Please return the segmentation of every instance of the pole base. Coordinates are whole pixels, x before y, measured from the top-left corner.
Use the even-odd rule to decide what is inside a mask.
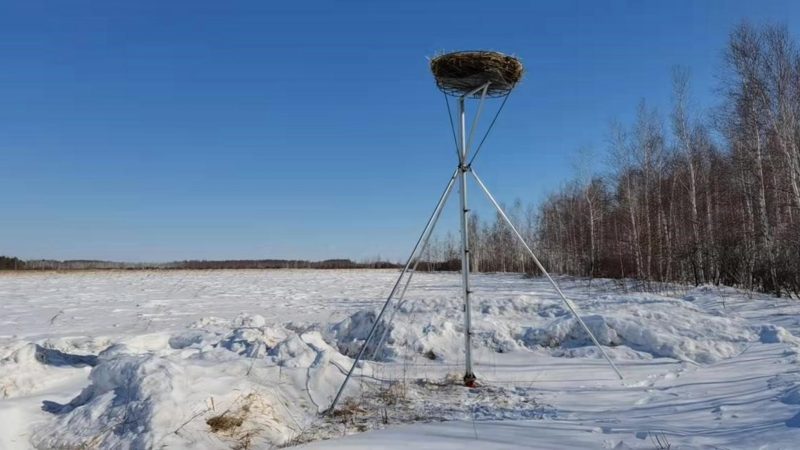
[[[476,377],[473,373],[469,372],[465,374],[463,378],[465,387],[471,387],[469,388],[477,387],[476,378]]]

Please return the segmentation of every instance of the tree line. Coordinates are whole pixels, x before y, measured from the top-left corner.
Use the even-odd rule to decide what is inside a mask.
[[[349,259],[331,259],[319,261],[272,259],[250,260],[190,260],[161,263],[140,263],[92,260],[50,260],[46,259],[32,260],[24,260],[14,257],[0,256],[0,270],[162,270],[201,270],[224,269],[368,269],[376,269],[397,268],[397,264],[380,260],[360,262],[355,262]]]

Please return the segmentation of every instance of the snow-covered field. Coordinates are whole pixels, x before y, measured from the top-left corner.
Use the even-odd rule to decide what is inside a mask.
[[[547,448],[798,448],[800,437],[800,303],[723,288],[673,289],[656,294],[624,289],[612,281],[559,280],[626,378],[620,382],[544,281],[512,275],[475,275],[473,312],[476,370],[481,386],[470,390],[457,383],[463,373],[462,314],[458,274],[417,274],[392,323],[378,326],[386,344],[368,351],[370,359],[356,372],[337,415],[319,415],[328,407],[398,272],[391,271],[216,271],[29,273],[0,275],[0,449],[55,448],[264,448],[297,444],[313,448]]]

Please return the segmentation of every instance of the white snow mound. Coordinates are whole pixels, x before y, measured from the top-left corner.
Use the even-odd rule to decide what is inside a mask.
[[[666,357],[706,364],[729,358],[741,352],[748,343],[757,339],[757,335],[745,324],[738,320],[706,314],[676,302],[665,301],[646,305],[636,306],[581,317],[601,345],[614,347],[623,346],[657,357]],[[590,338],[573,317],[560,317],[543,327],[530,327],[520,336],[526,346],[568,349],[592,345]]]

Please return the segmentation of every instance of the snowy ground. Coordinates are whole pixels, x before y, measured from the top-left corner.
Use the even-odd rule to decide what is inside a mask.
[[[507,275],[475,276],[474,344],[480,388],[468,389],[458,385],[463,363],[462,315],[456,274],[418,274],[392,323],[378,326],[385,346],[369,349],[370,360],[358,370],[337,415],[323,417],[318,413],[327,408],[398,272],[392,271],[181,271],[151,272],[27,273],[0,275],[0,449],[57,448],[260,448],[298,444],[313,448],[462,448],[469,443],[481,448],[734,448],[796,448],[800,435],[800,373],[798,363],[800,303],[722,288],[673,289],[654,294],[625,289],[610,281],[559,280],[626,378],[619,381],[543,280]]]

